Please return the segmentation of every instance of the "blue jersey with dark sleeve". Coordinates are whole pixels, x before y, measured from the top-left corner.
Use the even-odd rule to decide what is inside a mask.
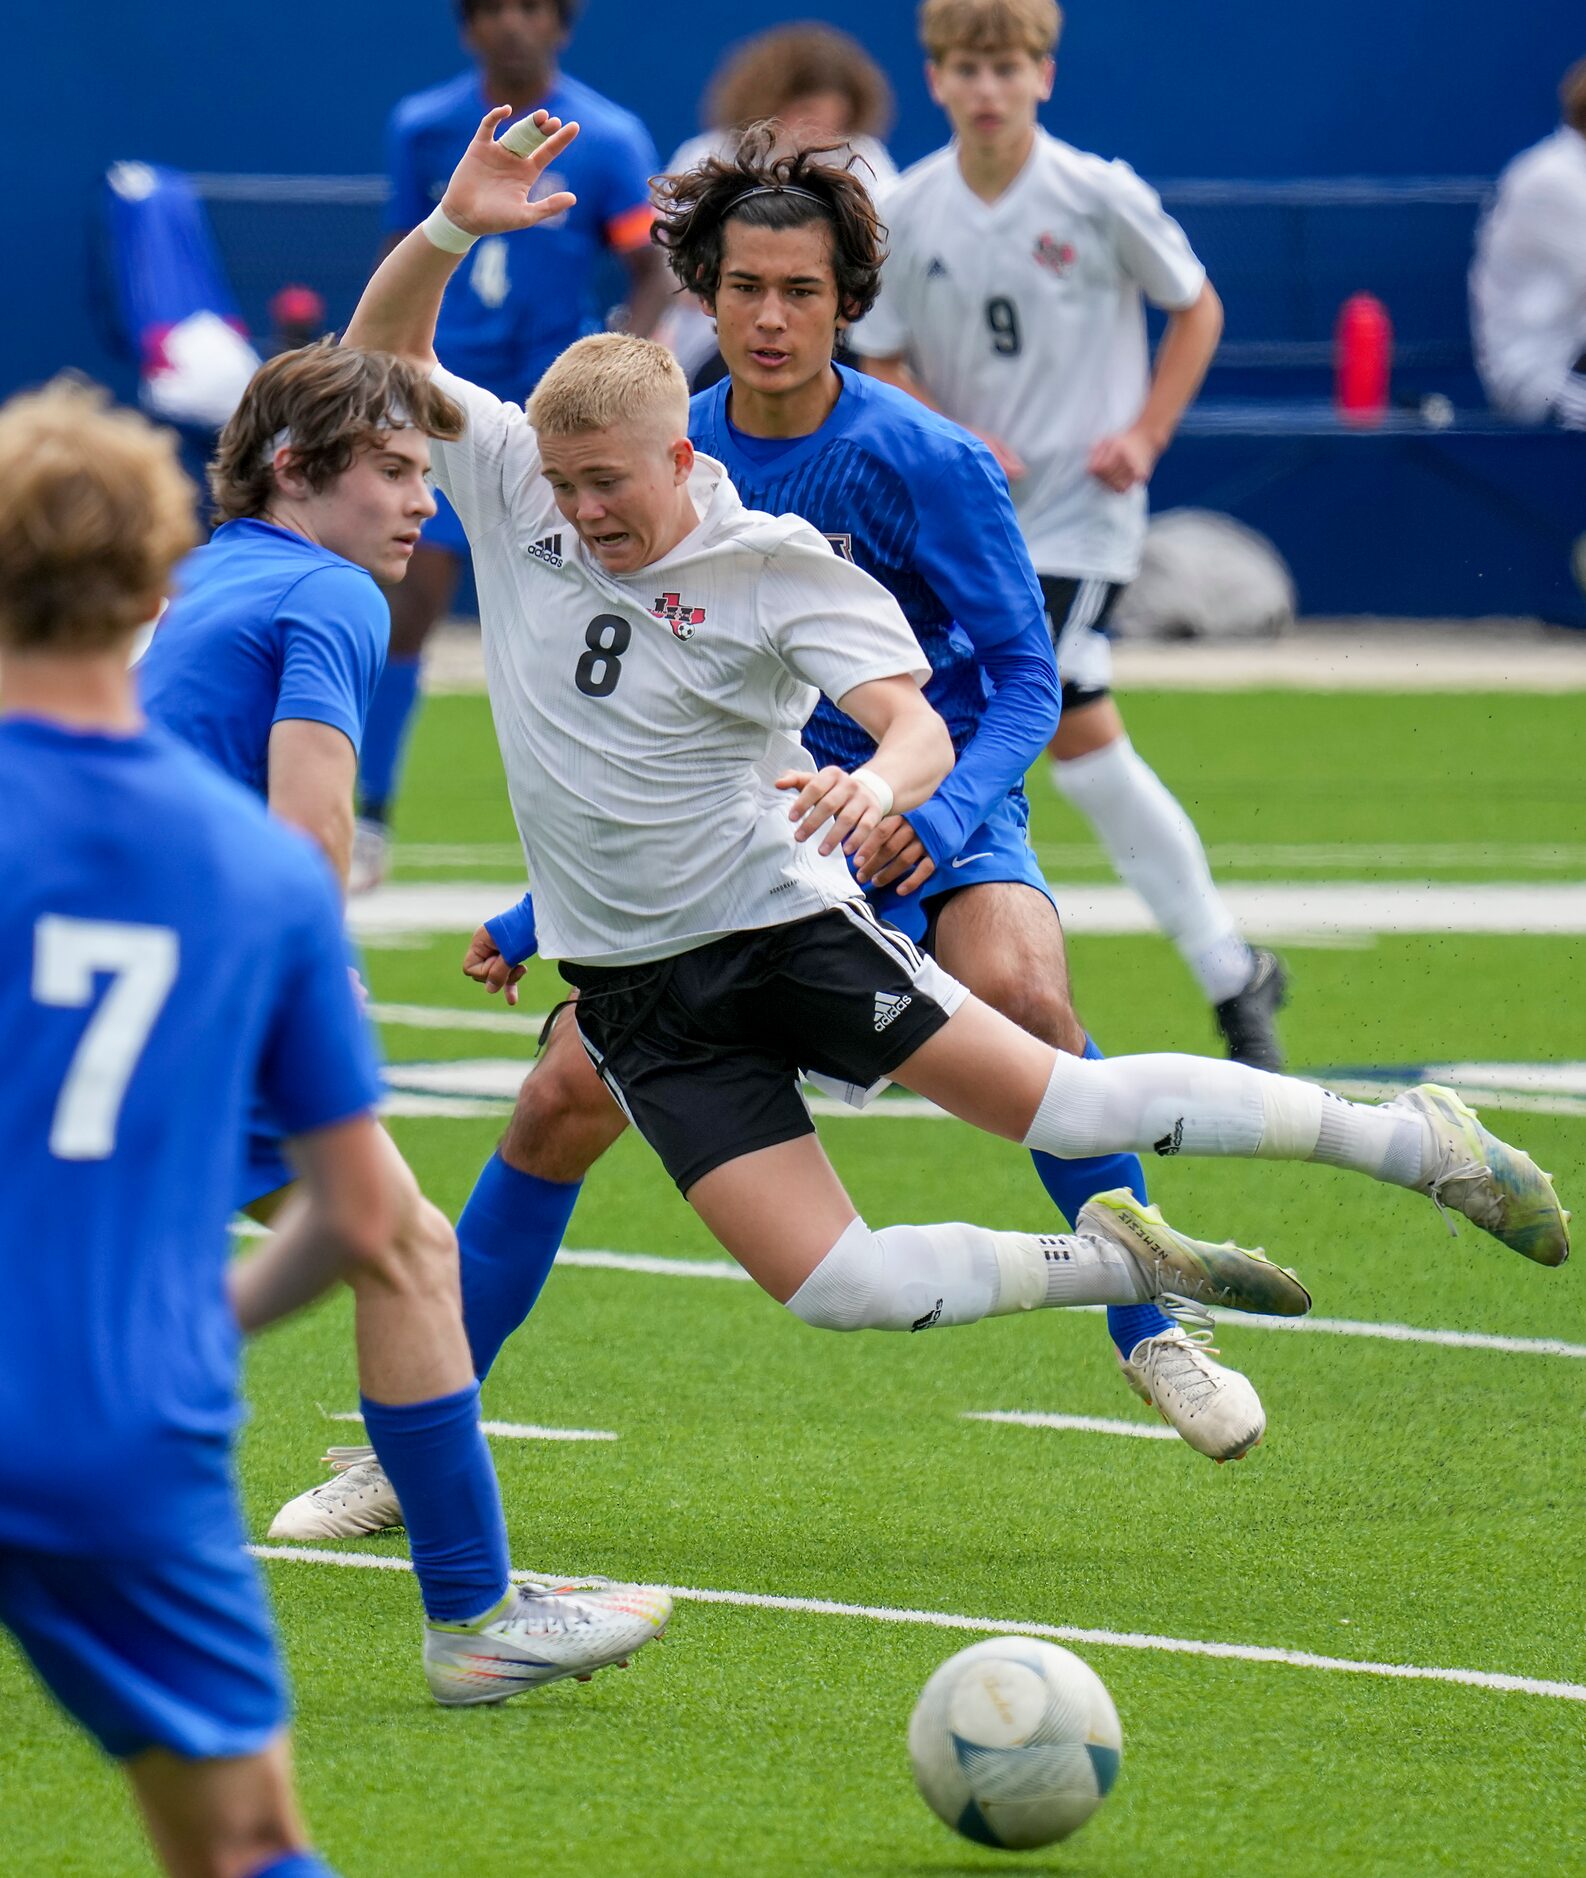
[[[234,1525],[228,1458],[236,1407],[237,1328],[224,1291],[228,1223],[253,1093],[261,1088],[290,1133],[307,1133],[372,1109],[379,1093],[370,1039],[353,997],[336,890],[321,856],[205,761],[154,727],[132,735],[81,734],[40,720],[0,719],[0,880],[0,1061],[0,1288],[0,1546],[116,1557],[161,1556]]]
[[[728,379],[700,393],[691,402],[690,435],[697,447],[722,461],[748,507],[802,516],[896,597],[933,669],[925,694],[947,723],[959,761],[936,795],[908,817],[933,859],[943,864],[1023,776],[1056,727],[1061,697],[1039,586],[1021,537],[1005,480],[989,451],[966,431],[894,388],[840,365],[841,395],[822,427],[806,437],[773,440],[745,436],[730,422]],[[804,742],[819,763],[852,768],[869,759],[875,744],[824,697],[804,730]]]
[[[137,672],[142,706],[152,721],[174,732],[259,796],[267,796],[269,735],[274,723],[291,718],[324,723],[342,731],[357,750],[389,643],[389,605],[367,571],[294,532],[249,518],[226,523],[177,570],[177,594],[162,618]]]
[[[553,358],[574,340],[602,326],[599,280],[602,258],[646,247],[653,213],[648,180],[660,167],[654,144],[639,119],[575,79],[562,74],[537,108],[579,123],[580,135],[537,184],[537,196],[569,189],[578,198],[572,210],[532,229],[482,239],[460,265],[447,291],[437,326],[436,351],[447,368],[509,400],[523,401]],[[389,234],[413,229],[435,207],[488,106],[478,74],[471,71],[399,102],[388,123],[387,156],[391,190],[385,216]]]

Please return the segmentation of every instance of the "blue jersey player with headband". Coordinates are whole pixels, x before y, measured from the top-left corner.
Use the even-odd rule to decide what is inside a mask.
[[[344,1265],[375,1256],[390,1218],[371,1047],[350,987],[338,896],[322,857],[213,766],[142,719],[127,665],[132,642],[194,537],[192,493],[168,438],[83,385],[59,383],[0,409],[0,643],[6,666],[0,721],[0,875],[8,884],[0,919],[0,1165],[0,1280],[0,1617],[60,1704],[125,1768],[160,1860],[170,1872],[225,1871],[247,1878],[323,1878],[329,1869],[307,1848],[291,1789],[283,1674],[257,1566],[247,1557],[232,1471],[239,1319],[254,1329],[317,1295]],[[291,1225],[247,1265],[247,1283],[227,1299],[228,1230],[246,1118],[256,1088],[266,1092],[302,1167],[303,1200]]]
[[[511,401],[524,402],[547,365],[574,339],[600,329],[607,310],[601,295],[614,265],[624,278],[629,330],[648,334],[672,298],[671,283],[648,234],[653,213],[648,179],[660,167],[654,144],[639,118],[559,68],[559,59],[574,27],[579,0],[456,0],[463,41],[474,62],[472,68],[397,103],[387,129],[386,251],[427,217],[440,198],[456,160],[486,108],[509,105],[517,122],[538,107],[579,124],[579,136],[537,185],[542,195],[571,190],[574,204],[533,228],[479,242],[447,294],[441,317],[441,352],[457,373]],[[359,776],[360,814],[353,890],[371,887],[383,874],[389,849],[387,829],[400,782],[402,754],[417,704],[423,643],[455,592],[467,547],[460,521],[442,496],[406,580],[391,596],[392,647],[370,717]]]
[[[137,673],[149,718],[197,749],[316,840],[344,882],[351,847],[354,773],[370,692],[384,652],[384,604],[375,580],[399,582],[434,499],[427,482],[430,437],[459,435],[463,415],[423,372],[384,354],[324,344],[277,356],[257,373],[222,435],[210,478],[222,525],[178,570],[178,590]],[[425,1198],[389,1136],[377,1131],[395,1214],[379,1256],[350,1267],[364,1424],[371,1446],[332,1450],[333,1478],[297,1499],[272,1525],[271,1537],[300,1541],[380,1530],[400,1493],[427,1618],[423,1661],[433,1694],[446,1705],[491,1701],[623,1659],[664,1627],[669,1605],[648,1593],[618,1597],[596,1588],[576,1595],[511,1586],[499,1489],[478,1416],[478,1392],[457,1304],[457,1246],[448,1220]],[[282,1218],[294,1172],[281,1155],[280,1122],[268,1103],[255,1116],[232,1198],[262,1219]]]

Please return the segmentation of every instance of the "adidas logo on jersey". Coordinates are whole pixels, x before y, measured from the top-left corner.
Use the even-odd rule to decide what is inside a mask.
[[[882,1032],[894,1022],[912,1002],[912,996],[907,994],[902,995],[878,992],[874,1000],[874,1028],[877,1033]]]
[[[554,533],[531,544],[526,548],[526,552],[554,567],[560,568],[564,563],[561,533]]]
[[[926,279],[948,278],[948,270],[944,262],[938,257],[933,257],[926,271]]]

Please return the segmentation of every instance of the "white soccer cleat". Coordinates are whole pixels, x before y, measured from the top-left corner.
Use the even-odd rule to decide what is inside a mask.
[[[383,882],[390,870],[392,843],[390,834],[385,824],[362,818],[355,821],[348,881],[348,895],[354,896],[370,892]]]
[[[1562,1209],[1550,1179],[1529,1156],[1493,1135],[1454,1090],[1425,1083],[1402,1093],[1385,1106],[1391,1109],[1416,1113],[1428,1125],[1434,1145],[1431,1170],[1418,1187],[1442,1210],[1455,1210],[1523,1256],[1549,1267],[1561,1266],[1569,1257],[1569,1214]]]
[[[1111,1242],[1128,1253],[1145,1281],[1147,1296],[1186,1300],[1199,1305],[1291,1317],[1304,1315],[1311,1307],[1311,1295],[1292,1272],[1271,1262],[1261,1250],[1196,1240],[1169,1225],[1155,1206],[1142,1203],[1125,1188],[1093,1196],[1080,1211],[1076,1232]]]
[[[633,1652],[665,1634],[673,1603],[668,1593],[651,1587],[613,1584],[585,1591],[514,1585],[502,1604],[476,1622],[467,1626],[427,1625],[424,1646],[424,1670],[435,1699],[444,1706],[491,1705],[570,1676],[584,1681],[607,1665],[626,1664]]]
[[[1158,1413],[1191,1447],[1220,1464],[1241,1459],[1263,1439],[1267,1423],[1261,1400],[1248,1378],[1214,1360],[1217,1353],[1210,1341],[1213,1331],[1210,1317],[1198,1311],[1192,1314],[1193,1330],[1179,1323],[1137,1343],[1128,1357],[1118,1354],[1119,1365],[1131,1389]]]
[[[295,1497],[280,1510],[268,1531],[270,1540],[317,1540],[366,1536],[404,1525],[398,1498],[372,1447],[331,1447],[324,1457],[324,1464],[334,1469],[333,1478]]]

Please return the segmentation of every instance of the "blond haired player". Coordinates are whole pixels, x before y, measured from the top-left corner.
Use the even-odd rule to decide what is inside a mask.
[[[1144,899],[1211,1002],[1231,1057],[1267,1069],[1282,1067],[1275,1018],[1285,979],[1275,955],[1247,945],[1213,883],[1199,838],[1181,806],[1133,748],[1110,690],[1113,659],[1104,626],[1117,596],[1138,570],[1146,519],[1146,483],[1209,366],[1221,329],[1221,304],[1178,226],[1128,165],[1083,154],[1039,127],[1036,110],[1051,94],[1061,13],[1052,0],[926,0],[919,14],[930,88],[955,130],[954,143],[911,167],[883,198],[890,248],[877,303],[848,337],[867,369],[982,435],[1002,462],[1044,595],[1063,682],[1063,715],[1051,747],[1057,789],[1089,819],[1117,871]],[[1143,299],[1169,312],[1153,375],[1148,373]]]
[[[924,801],[951,763],[947,730],[920,695],[921,655],[893,599],[799,519],[745,511],[719,466],[688,443],[686,385],[674,359],[651,342],[611,335],[578,341],[543,377],[527,413],[440,369],[432,349],[446,281],[475,238],[521,225],[538,174],[577,130],[541,118],[548,142],[527,158],[493,140],[505,113],[484,118],[433,216],[386,259],[366,290],[346,336],[425,365],[466,414],[463,437],[435,445],[436,473],[466,523],[479,570],[486,671],[512,802],[535,887],[541,946],[577,989],[576,1025],[590,1059],[706,1225],[759,1284],[806,1322],[827,1329],[921,1330],[1050,1306],[1174,1295],[1295,1314],[1309,1303],[1297,1281],[1259,1256],[1187,1239],[1126,1193],[1097,1197],[1069,1236],[993,1231],[967,1223],[871,1228],[858,1214],[817,1140],[797,1079],[804,1066],[861,1089],[889,1077],[986,1130],[1067,1157],[1147,1145],[1169,1132],[1185,1153],[1325,1161],[1431,1194],[1544,1264],[1567,1255],[1567,1227],[1545,1175],[1488,1135],[1454,1096],[1427,1088],[1373,1108],[1234,1063],[1165,1055],[1094,1061],[1062,1056],[977,1000],[861,905],[843,856],[863,879],[881,864],[883,818]],[[811,772],[796,737],[819,688],[875,738],[876,753],[861,769]],[[476,938],[473,970],[505,980],[510,968]]]

